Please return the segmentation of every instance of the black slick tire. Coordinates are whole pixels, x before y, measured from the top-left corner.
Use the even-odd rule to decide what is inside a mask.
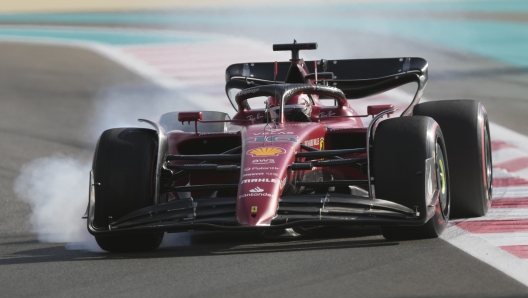
[[[94,225],[98,228],[106,228],[111,220],[115,220],[135,210],[153,205],[154,201],[156,160],[157,156],[157,134],[153,130],[138,128],[118,128],[105,131],[101,136],[96,147],[93,163],[94,182],[96,183],[95,194]],[[163,232],[135,234],[95,236],[98,245],[104,250],[111,252],[134,252],[155,250],[160,244],[163,237]]]
[[[490,134],[487,114],[485,108],[480,102],[472,100],[446,100],[422,103],[414,107],[413,114],[432,117],[440,126],[444,135],[450,164],[452,207],[451,214],[453,218],[483,217],[487,212],[491,204],[492,194],[492,164]]]
[[[446,228],[449,218],[450,203],[449,190],[449,170],[442,132],[437,123],[431,117],[416,117],[412,116],[385,120],[380,123],[375,132],[372,160],[372,166],[376,198],[389,200],[420,212],[419,219],[428,221],[423,225],[417,226],[381,226],[382,235],[389,240],[408,240],[434,238],[438,237]],[[435,196],[435,189],[439,195]]]

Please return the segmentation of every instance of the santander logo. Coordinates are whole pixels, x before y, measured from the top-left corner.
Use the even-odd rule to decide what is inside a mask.
[[[248,190],[252,193],[259,193],[264,191],[264,190],[257,186],[258,187],[252,188],[254,189]]]

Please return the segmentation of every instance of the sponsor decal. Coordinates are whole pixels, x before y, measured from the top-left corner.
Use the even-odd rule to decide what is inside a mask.
[[[275,183],[275,184],[279,183],[279,180],[272,178],[254,178],[250,179],[244,179],[240,181],[240,184],[253,183]]]
[[[298,136],[294,135],[276,135],[272,136],[257,136],[246,138],[245,143],[254,143],[273,142],[290,142],[297,143]]]
[[[324,138],[320,138],[319,142],[319,146],[320,150],[325,150],[325,147]]]
[[[319,139],[317,138],[313,139],[312,139],[305,141],[304,140],[304,145],[307,146],[311,147],[317,145],[319,145]]]
[[[199,133],[200,136],[207,135],[236,135],[240,133],[238,132],[202,132],[204,133]]]
[[[257,176],[264,175],[264,173],[245,173],[247,174],[243,174],[243,176]]]
[[[258,211],[258,206],[252,206],[251,209],[251,213],[257,213]]]
[[[282,131],[285,129],[281,128],[277,129],[270,128],[268,129],[265,127],[263,132],[252,133],[254,134],[252,135],[263,135],[267,134],[284,135],[291,135],[295,133],[291,131]]]
[[[364,130],[364,128],[359,128],[347,127],[343,127],[331,128],[332,127],[328,128],[329,131],[333,131],[350,130]]]
[[[275,162],[275,160],[273,159],[256,159],[251,162],[254,164],[274,164]]]
[[[319,117],[322,118],[330,117],[336,115],[336,114],[331,111],[326,112],[328,113],[322,112],[320,112]]]
[[[252,167],[250,168],[248,167],[243,170],[245,171],[265,170],[263,171],[267,170],[279,170],[279,168],[277,167]]]
[[[255,193],[265,192],[264,191],[264,190],[257,186],[257,187],[254,188],[250,190],[250,192]]]
[[[240,91],[238,95],[254,94],[255,93],[259,91],[259,88],[254,88],[256,89],[247,89]]]
[[[263,193],[250,193],[239,195],[238,198],[241,199],[247,197],[269,197],[273,196],[271,194],[262,192]]]
[[[247,116],[247,120],[248,119],[251,121],[253,121],[264,118],[264,116],[259,113],[255,116],[251,115]]]
[[[282,125],[286,126],[306,126],[311,124],[309,123],[289,123],[285,124]]]
[[[278,147],[260,147],[252,149],[251,149],[247,151],[246,155],[250,155],[253,157],[260,157],[277,156],[286,153],[286,150],[282,148]]]
[[[295,133],[293,132],[275,132],[271,131],[273,132],[266,132],[254,133],[252,134],[256,136],[261,135],[263,135],[271,133],[278,135],[291,135]]]
[[[246,173],[241,176],[246,177],[251,177],[267,175],[270,176],[278,176],[278,174],[273,172],[267,172],[263,173]],[[249,167],[248,169],[250,169]]]

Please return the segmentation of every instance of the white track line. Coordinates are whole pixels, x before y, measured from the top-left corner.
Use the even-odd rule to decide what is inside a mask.
[[[450,226],[444,232],[441,238],[458,248],[466,252],[476,258],[494,267],[527,286],[528,286],[528,259],[521,259],[505,251],[483,238],[479,235],[471,234],[455,226]]]
[[[528,148],[528,137],[497,124],[490,121],[490,131],[493,135],[492,140],[494,135],[497,140],[501,140],[513,145],[519,149],[525,151],[525,153]],[[528,156],[528,151],[527,154]]]
[[[528,219],[528,208],[491,208],[485,216],[476,218],[464,219],[464,221],[473,221],[494,220],[513,220]]]
[[[493,171],[493,177],[496,178],[508,178],[512,177],[512,174],[503,169],[494,168]]]
[[[487,241],[496,246],[511,246],[524,245],[528,245],[528,232],[514,232],[512,233],[488,233],[478,234],[478,238],[479,237]]]
[[[493,189],[493,198],[524,198],[528,197],[528,186],[513,186],[511,187],[498,187]]]
[[[493,163],[495,164],[499,164],[505,162],[506,162],[519,158],[526,157],[526,152],[517,148],[506,148],[494,151],[493,151],[492,155]]]

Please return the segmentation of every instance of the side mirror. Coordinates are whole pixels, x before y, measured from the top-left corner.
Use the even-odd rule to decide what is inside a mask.
[[[394,105],[392,104],[385,104],[383,105],[376,105],[368,106],[367,109],[367,114],[373,116],[373,117],[378,114],[386,110],[393,109],[394,109]],[[386,114],[388,118],[390,114],[392,114],[393,113]]]
[[[184,122],[186,121],[190,124],[191,121],[197,122],[198,121],[202,122],[202,112],[179,112],[178,115],[178,121],[183,123]]]

